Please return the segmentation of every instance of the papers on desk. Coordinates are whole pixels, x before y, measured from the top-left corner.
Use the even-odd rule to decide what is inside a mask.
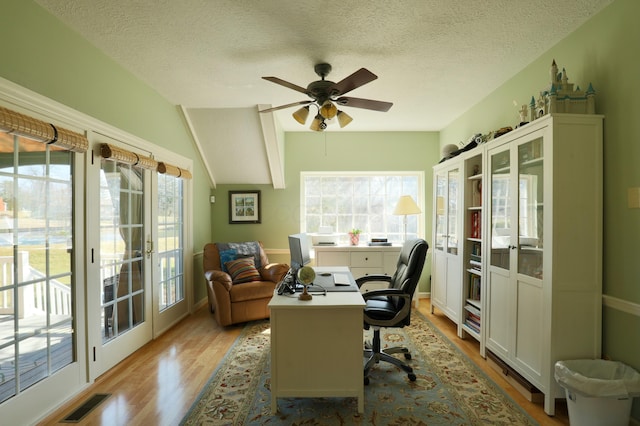
[[[350,285],[351,283],[348,274],[338,273],[334,273],[333,276],[335,285]]]

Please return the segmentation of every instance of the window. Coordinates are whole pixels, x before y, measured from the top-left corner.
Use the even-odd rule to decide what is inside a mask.
[[[167,174],[158,174],[158,251],[160,266],[160,279],[159,310],[161,311],[183,300],[184,296],[183,233],[184,224],[183,213],[183,179]]]
[[[400,242],[404,240],[403,216],[394,216],[393,212],[400,195],[411,195],[423,211],[423,194],[424,172],[304,172],[301,175],[301,231],[309,233],[319,232],[321,226],[330,227],[333,232],[342,234],[340,242],[347,243],[347,233],[354,228],[360,229],[365,240],[372,238],[386,238],[391,242]],[[417,215],[407,216],[407,238],[414,238],[423,235],[422,223]]]
[[[7,400],[74,361],[74,316],[72,295],[73,277],[72,273],[73,233],[73,160],[72,153],[57,147],[0,132],[0,390],[0,402]]]

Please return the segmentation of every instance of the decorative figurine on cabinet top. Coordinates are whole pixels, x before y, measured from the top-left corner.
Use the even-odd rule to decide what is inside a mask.
[[[532,96],[529,106],[530,114],[530,122],[549,113],[595,114],[595,90],[590,82],[586,91],[582,91],[578,85],[574,91],[574,84],[568,82],[568,76],[564,68],[559,72],[554,58],[550,70],[550,75],[551,79],[549,87],[541,91],[537,100]]]

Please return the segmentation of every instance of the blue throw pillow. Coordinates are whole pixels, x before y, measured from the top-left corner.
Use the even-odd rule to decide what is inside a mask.
[[[240,256],[245,257],[252,256],[254,259],[256,269],[260,270],[262,267],[260,253],[260,246],[258,241],[251,241],[253,242],[231,243],[216,243],[219,251],[224,251],[232,249],[236,250],[236,258]]]
[[[228,270],[225,264],[232,261],[236,260],[237,256],[237,251],[234,249],[230,249],[226,250],[220,251],[220,261],[222,268],[223,271],[228,273]]]

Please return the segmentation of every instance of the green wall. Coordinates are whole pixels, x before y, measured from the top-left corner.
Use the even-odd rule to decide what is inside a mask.
[[[270,186],[222,185],[211,191],[206,172],[179,113],[175,107],[30,0],[3,0],[0,16],[0,38],[4,40],[0,76],[123,130],[194,160],[194,248],[199,252],[206,242],[259,239],[270,249],[287,249],[286,235],[299,231],[299,171],[307,170],[425,170],[425,200],[432,199],[431,166],[439,160],[439,144],[457,144],[477,132],[485,133],[507,125],[514,126],[519,119],[512,100],[528,104],[531,97],[548,84],[548,70],[553,59],[567,70],[570,80],[584,88],[590,81],[596,89],[596,111],[605,116],[604,155],[604,294],[636,304],[640,303],[640,270],[636,267],[640,253],[640,209],[628,209],[626,203],[627,188],[640,186],[640,103],[636,100],[640,89],[640,58],[637,54],[640,28],[636,21],[640,13],[640,3],[636,0],[618,0],[540,57],[444,129],[440,134],[428,132],[382,133],[327,132],[323,133],[286,133],[285,140],[286,190],[275,190]],[[640,317],[607,307],[604,311],[603,353],[640,370]],[[262,190],[263,218],[261,225],[228,225],[228,191],[234,189],[258,189]],[[201,281],[201,267],[198,259],[195,263],[195,299],[207,297]],[[427,202],[424,218],[427,240],[431,234],[431,204]],[[578,173],[589,173],[578,165],[566,164]],[[636,402],[633,416],[640,419],[640,408]],[[209,193],[218,197],[215,204],[209,204]],[[428,290],[424,282],[419,290]]]
[[[560,70],[565,66],[570,81],[585,89],[591,82],[596,90],[596,113],[604,115],[604,201],[603,294],[640,305],[640,270],[637,263],[640,258],[640,209],[628,209],[627,204],[627,188],[640,186],[640,103],[637,98],[640,93],[640,26],[637,21],[640,11],[640,3],[636,0],[617,0],[576,31],[560,42],[476,105],[441,132],[441,144],[457,143],[477,132],[485,133],[507,125],[514,126],[518,120],[517,109],[512,103],[515,98],[520,104],[526,103],[549,83],[549,68],[554,58]],[[607,307],[603,311],[603,355],[627,363],[640,372],[640,317]],[[578,173],[589,173],[577,164],[566,164]],[[633,417],[640,418],[640,404],[636,401]]]
[[[3,42],[4,59],[0,63],[0,77],[4,78],[92,117],[186,157],[194,159],[193,177],[194,223],[194,246],[196,251],[200,250],[211,234],[208,196],[210,190],[209,179],[178,109],[145,84],[136,78],[32,1],[18,0],[3,0],[0,15],[0,38]],[[207,296],[201,279],[202,275],[200,261],[196,261],[194,267],[194,281],[195,301]]]
[[[321,133],[299,132],[287,132],[285,138],[285,175],[286,189],[276,190],[267,186],[231,185],[219,185],[212,193],[217,196],[212,212],[213,235],[215,241],[236,241],[258,239],[262,241],[267,249],[283,249],[288,249],[287,235],[300,231],[300,171],[425,171],[425,212],[422,216],[427,242],[431,237],[432,166],[439,161],[439,138],[436,132],[327,132]],[[261,189],[262,207],[262,224],[228,224],[228,190]],[[419,291],[429,291],[430,262],[427,263]],[[288,255],[270,256],[270,260],[288,262]]]

